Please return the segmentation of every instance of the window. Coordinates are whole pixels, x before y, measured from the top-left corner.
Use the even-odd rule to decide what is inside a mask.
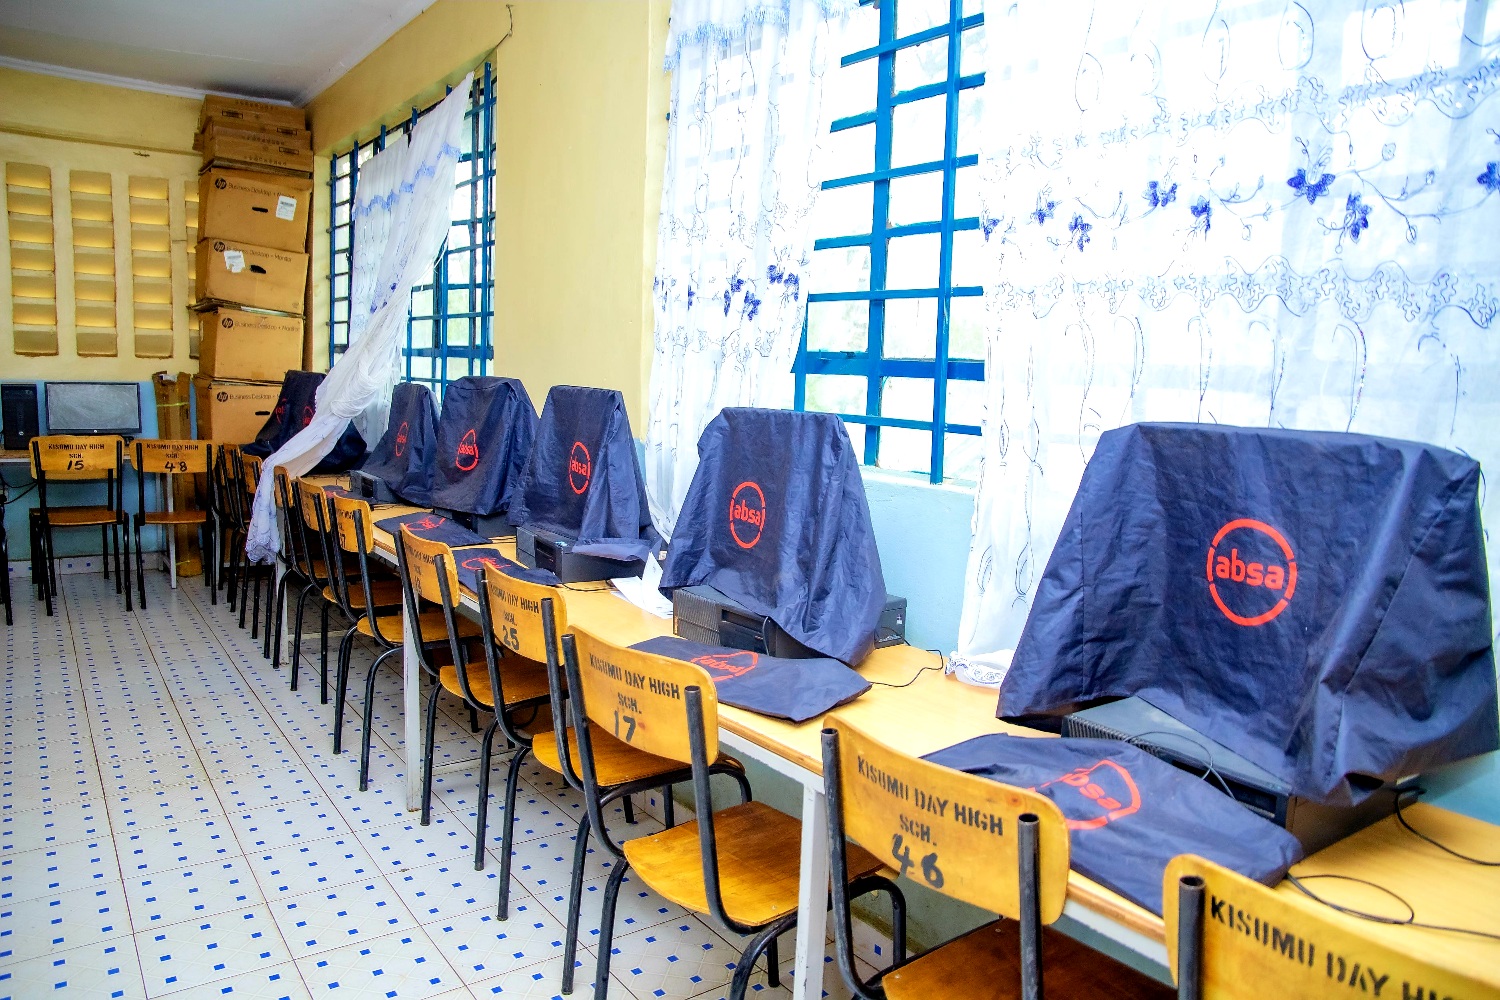
[[[492,357],[492,267],[495,211],[494,190],[495,165],[493,76],[488,63],[481,77],[473,82],[457,173],[450,231],[435,263],[431,282],[413,288],[409,312],[407,344],[403,350],[407,380],[427,383],[440,396],[448,381],[466,375],[483,375]],[[380,136],[332,159],[330,175],[330,359],[335,359],[348,347],[353,226],[350,213],[357,190],[360,166],[385,147],[387,140],[405,134],[425,111],[414,110],[411,118],[389,134],[383,127]]]
[[[983,240],[978,217],[976,164],[984,54],[983,16],[976,0],[865,0],[851,33],[854,47],[828,79],[834,176],[825,180],[813,228],[816,238],[803,340],[794,366],[797,408],[841,414],[867,465],[928,474],[933,483],[948,478],[975,478],[978,460],[983,371],[982,289],[977,279]]]

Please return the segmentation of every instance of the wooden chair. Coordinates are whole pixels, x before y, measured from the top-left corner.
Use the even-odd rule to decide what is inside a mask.
[[[274,580],[272,564],[251,563],[245,553],[243,540],[236,554],[241,561],[239,612],[239,627],[246,628],[246,613],[251,584],[254,580],[254,610],[250,616],[252,637],[258,637],[260,624],[261,590],[265,584],[268,612]],[[238,492],[239,515],[246,538],[264,461],[259,457],[245,454],[237,448],[233,454],[236,487]]]
[[[610,645],[576,626],[562,641],[587,810],[607,846],[622,859],[610,873],[602,903],[595,982],[595,1000],[607,997],[616,901],[624,877],[632,867],[644,883],[675,904],[710,915],[734,932],[752,936],[735,970],[729,997],[743,1000],[755,962],[765,954],[770,986],[778,985],[777,938],[797,924],[801,822],[752,799],[741,774],[741,803],[719,811],[713,808],[710,762],[718,758],[717,698],[711,677],[698,665]],[[697,820],[615,846],[603,832],[598,778],[600,758],[592,738],[595,727],[602,727],[632,748],[691,766]],[[884,890],[891,898],[896,926],[904,929],[905,903],[898,888],[882,874],[882,862],[860,847],[840,854],[841,870],[835,881],[846,895]]]
[[[461,699],[471,712],[492,716],[481,738],[480,783],[476,823],[475,868],[483,868],[489,784],[494,736],[503,718],[508,732],[522,730],[517,715],[527,712],[532,720],[550,700],[546,665],[517,657],[496,657],[492,651],[481,660],[474,661],[466,649],[476,631],[468,620],[455,615],[461,597],[454,551],[444,543],[424,540],[403,526],[398,541],[398,561],[409,618],[419,619],[424,602],[440,608],[448,631],[447,665],[440,663],[425,646],[417,650],[421,666],[434,683],[428,699],[424,739],[421,826],[430,824],[436,713],[439,693],[445,691]]]
[[[836,715],[829,716],[822,736],[823,770],[830,839],[834,922],[840,972],[854,995],[862,1000],[930,1000],[941,997],[1040,1000],[1045,966],[1049,995],[1130,1000],[1171,997],[1169,988],[1047,927],[1062,915],[1070,868],[1069,830],[1061,810],[1046,796],[933,764],[894,750]],[[908,960],[903,925],[893,929],[893,965],[867,982],[855,966],[844,844],[847,837],[872,849],[907,876],[939,892],[997,914],[1002,918]]]
[[[329,613],[341,607],[333,583],[333,564],[344,560],[329,515],[329,498],[321,486],[298,478],[293,484],[293,523],[300,540],[298,548],[302,561],[299,570],[312,584],[299,592],[294,625],[290,667],[290,690],[298,690],[301,653],[301,636],[307,597],[313,597],[318,601],[320,625],[320,704],[328,703],[328,681]],[[384,608],[399,604],[399,593],[385,603]],[[361,613],[352,614],[351,621],[356,623]]]
[[[206,585],[213,590],[211,553],[214,547],[213,524],[200,495],[197,509],[152,511],[147,505],[146,480],[148,476],[161,476],[162,498],[168,497],[174,475],[208,475],[212,461],[212,446],[205,441],[154,439],[135,441],[130,452],[131,462],[137,473],[138,489],[138,510],[133,519],[137,578],[141,608],[147,609],[142,531],[144,525],[161,525],[164,538],[178,526],[195,526],[199,530]]]
[[[43,591],[48,617],[53,615],[53,594],[57,594],[55,528],[100,527],[104,576],[108,580],[111,539],[113,543],[116,591],[125,595],[127,611],[134,609],[129,578],[130,544],[128,519],[123,506],[124,439],[115,435],[84,436],[46,435],[31,439],[31,473],[37,484],[38,505],[33,514],[32,541],[40,546],[40,579],[36,581]],[[61,506],[49,500],[48,486],[62,481],[104,481],[106,488],[106,504]],[[122,565],[120,536],[124,535],[124,560]]]
[[[340,753],[343,709],[346,699],[354,633],[374,641],[380,651],[368,670],[365,681],[359,785],[360,792],[367,789],[371,746],[375,680],[380,666],[390,657],[402,652],[405,633],[402,612],[381,604],[375,590],[376,582],[369,554],[375,547],[371,506],[364,500],[334,496],[335,534],[341,552],[350,554],[356,559],[364,601],[354,628],[340,648],[335,687],[334,754]],[[440,646],[448,642],[447,624],[440,611],[423,612],[415,619],[418,633],[414,638],[417,645]],[[479,633],[477,625],[460,623],[460,639],[478,638]]]
[[[307,589],[313,586],[312,581],[301,571],[300,542],[301,532],[294,518],[296,509],[293,502],[293,490],[290,477],[284,466],[277,466],[273,471],[277,525],[280,538],[280,549],[276,558],[279,570],[271,604],[270,623],[263,648],[265,655],[272,660],[273,669],[279,669],[281,661],[281,633],[287,606],[287,594],[295,587],[301,600]]]
[[[222,572],[216,572],[216,578],[225,589],[230,611],[236,611],[243,569],[249,514],[244,501],[243,476],[243,459],[238,445],[223,445],[219,449],[214,476],[214,509],[222,524],[219,534],[222,546]]]
[[[1276,891],[1200,857],[1182,854],[1169,864],[1162,884],[1168,954],[1181,1000],[1315,1000],[1335,996],[1373,996],[1429,1000],[1500,997],[1492,979],[1478,979],[1475,961],[1467,971],[1436,963],[1434,949],[1422,947],[1426,938],[1450,936],[1348,917],[1302,894]]]
[[[340,641],[340,658],[345,657],[359,631],[358,624],[364,616],[368,601],[373,599],[377,613],[399,613],[402,598],[400,580],[382,564],[367,561],[366,569],[374,575],[366,589],[364,576],[359,572],[353,556],[341,546],[338,529],[338,518],[333,510],[331,499],[325,496],[325,503],[317,506],[305,501],[299,505],[302,510],[314,508],[317,532],[322,541],[322,549],[311,553],[307,572],[328,578],[327,585],[311,584],[325,603],[337,608],[348,622],[348,627]]]

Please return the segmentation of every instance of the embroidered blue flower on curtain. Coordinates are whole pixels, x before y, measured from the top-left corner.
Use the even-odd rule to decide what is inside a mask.
[[[989,327],[984,458],[959,644],[961,675],[998,682],[1089,456],[1101,431],[1138,420],[1175,420],[1359,432],[1432,442],[1489,461],[1500,456],[1500,341],[1495,330],[1500,281],[1500,0],[1331,2],[988,0],[989,60],[986,87],[984,227],[995,260],[985,296]]]
[[[671,72],[672,98],[654,285],[655,341],[646,442],[646,474],[651,513],[659,529],[669,537],[697,463],[696,440],[723,406],[790,406],[793,386],[791,373],[805,312],[804,287],[812,243],[808,224],[823,174],[815,164],[828,129],[822,102],[823,75],[831,56],[830,35],[856,0],[786,0],[764,3],[753,0],[674,0],[665,69]]]

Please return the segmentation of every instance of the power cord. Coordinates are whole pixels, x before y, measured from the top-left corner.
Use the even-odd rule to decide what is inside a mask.
[[[943,670],[946,666],[946,657],[940,651],[932,649],[923,650],[938,656],[938,664],[921,667],[910,679],[903,683],[898,683],[875,681],[870,681],[871,685],[899,689],[908,687],[915,683],[924,673],[934,670]]]
[[[1451,848],[1413,827],[1404,815],[1402,808],[1402,795],[1410,793],[1419,798],[1427,790],[1420,786],[1412,786],[1396,791],[1395,812],[1398,823],[1411,834],[1454,857],[1465,862],[1487,867],[1500,867],[1500,861],[1483,860],[1466,855]]]

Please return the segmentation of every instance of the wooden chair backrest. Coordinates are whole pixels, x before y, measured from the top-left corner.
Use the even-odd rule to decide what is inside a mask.
[[[446,603],[451,607],[458,607],[460,594],[453,549],[445,543],[423,539],[413,533],[403,524],[400,529],[406,556],[406,567],[411,579],[412,588],[421,598],[439,606]],[[444,601],[440,575],[446,583],[448,600]]]
[[[133,467],[140,473],[172,474],[207,473],[210,466],[212,445],[205,441],[181,439],[138,439],[134,443],[130,456]]]
[[[1343,915],[1299,893],[1276,891],[1200,857],[1185,854],[1170,861],[1162,884],[1169,967],[1177,978],[1179,966],[1180,879],[1197,878],[1203,883],[1201,998],[1205,1000],[1320,1000],[1325,997],[1352,995],[1435,1000],[1500,996],[1494,984],[1433,963],[1421,944],[1424,936],[1440,933],[1386,925]],[[1410,938],[1397,947],[1387,943],[1394,934]],[[1376,913],[1391,906],[1385,899]]]
[[[695,686],[701,689],[706,757],[711,762],[718,758],[717,692],[708,673],[697,665],[611,644],[575,626],[573,630],[584,709],[589,719],[619,739],[648,753],[689,764],[692,756],[684,691]]]
[[[321,487],[299,478],[296,483],[304,523],[310,530],[319,531],[326,527],[327,495]],[[317,514],[320,504],[325,513],[324,524],[320,525]]]
[[[946,895],[1009,918],[1020,917],[1017,820],[1028,813],[1038,817],[1040,918],[1047,925],[1058,919],[1065,903],[1070,863],[1069,833],[1063,812],[1046,796],[934,764],[891,748],[834,713],[824,724],[838,733],[840,785],[845,833],[904,875]]]
[[[561,589],[534,583],[509,576],[491,565],[482,569],[482,581],[488,591],[492,632],[499,643],[524,658],[544,663],[548,660],[547,639],[542,619],[541,602],[545,599],[552,599],[555,635],[559,637],[567,631],[566,603]],[[561,657],[560,650],[553,649],[554,654]]]
[[[274,480],[277,486],[275,499],[276,507],[281,510],[286,510],[292,494],[291,480],[285,466],[278,466],[273,469]]]
[[[360,549],[360,532],[354,515],[358,512],[362,520],[364,553],[371,553],[374,549],[374,537],[372,511],[369,504],[364,500],[334,495],[331,499],[334,507],[335,523],[335,533],[340,550],[351,553],[358,553]]]
[[[244,468],[244,486],[246,491],[250,496],[254,496],[258,489],[263,467],[263,459],[256,456],[244,456],[243,462]]]
[[[49,480],[96,480],[121,473],[123,438],[116,435],[42,435],[32,439],[31,470],[33,478],[38,478],[38,466]]]

